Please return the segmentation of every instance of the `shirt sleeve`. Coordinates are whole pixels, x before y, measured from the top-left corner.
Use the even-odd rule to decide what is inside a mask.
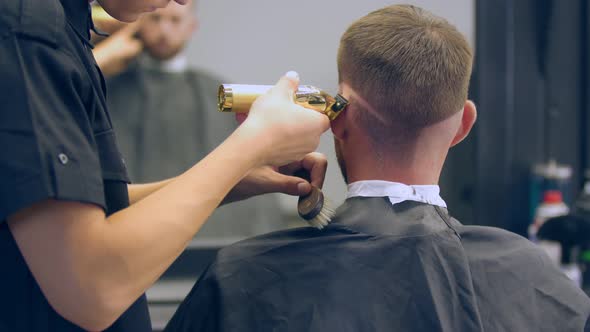
[[[92,113],[88,74],[79,60],[57,46],[37,40],[9,34],[0,38],[0,150],[0,221],[15,212],[36,202],[49,198],[93,203],[105,208],[101,167],[91,123]]]

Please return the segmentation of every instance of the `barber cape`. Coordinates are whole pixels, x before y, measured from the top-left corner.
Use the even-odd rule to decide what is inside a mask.
[[[154,60],[146,54],[142,54],[123,72],[106,80],[109,111],[117,138],[117,142],[125,160],[131,181],[137,183],[153,182],[180,175],[202,159],[228,137],[237,126],[236,118],[230,114],[222,114],[217,111],[217,95],[220,79],[203,71],[189,68],[186,63],[186,59],[182,54],[171,60],[163,62]],[[276,208],[277,200],[275,196],[268,195],[243,202],[234,203],[218,208],[196,237],[247,237],[279,229],[283,226],[277,223],[274,212]],[[241,222],[243,218],[257,222],[247,223]]]
[[[391,204],[389,197],[353,197],[346,200],[331,223],[325,229],[303,228],[275,232],[243,241],[223,249],[186,298],[165,331],[318,331],[417,331],[474,332],[583,331],[590,311],[590,300],[533,244],[518,235],[495,228],[463,225],[451,217],[443,207],[412,201]]]

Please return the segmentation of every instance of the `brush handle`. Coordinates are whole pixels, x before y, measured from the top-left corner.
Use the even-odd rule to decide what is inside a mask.
[[[312,187],[309,193],[305,195],[299,197],[298,202],[298,213],[303,219],[308,220],[313,219],[319,215],[324,205],[324,196],[321,190],[317,187],[312,185]],[[304,179],[309,182],[311,181],[310,176],[310,172],[303,168],[293,173],[293,175],[300,178]]]

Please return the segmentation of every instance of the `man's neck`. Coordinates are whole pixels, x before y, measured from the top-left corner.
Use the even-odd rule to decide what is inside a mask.
[[[187,56],[182,52],[169,59],[165,60],[159,60],[152,57],[146,53],[143,54],[140,61],[141,61],[142,65],[148,68],[164,72],[173,73],[178,73],[186,71],[188,65]]]
[[[437,184],[447,155],[460,123],[459,113],[456,117],[452,117],[421,129],[409,140],[400,139],[396,140],[389,140],[385,139],[376,146],[364,129],[353,124],[348,126],[348,130],[342,136],[344,141],[339,141],[345,163],[348,178],[348,182],[367,180],[380,180],[396,182],[412,185],[426,185]]]
[[[438,184],[441,170],[441,166],[436,166],[432,163],[415,163],[409,166],[397,166],[394,161],[383,163],[369,163],[365,160],[359,163],[347,163],[348,183],[359,181],[372,180],[378,180],[402,183],[409,185],[434,185]]]
[[[438,184],[441,171],[448,151],[444,146],[440,146],[438,142],[430,143],[433,141],[427,140],[418,142],[410,151],[388,151],[387,153],[377,154],[365,145],[361,145],[347,150],[345,153],[350,151],[345,158],[348,182],[368,180],[379,180],[403,183],[410,185],[427,185]]]

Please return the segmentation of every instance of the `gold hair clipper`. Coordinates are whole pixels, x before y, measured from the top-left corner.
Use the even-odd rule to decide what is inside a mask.
[[[252,104],[260,95],[264,94],[274,86],[270,85],[256,85],[234,84],[223,84],[219,86],[218,95],[218,111],[223,112],[245,113],[249,111]],[[322,90],[310,85],[300,85],[294,96],[294,102],[306,108],[312,109],[326,115],[330,120],[334,120],[349,103],[345,98],[338,94],[334,97]]]

